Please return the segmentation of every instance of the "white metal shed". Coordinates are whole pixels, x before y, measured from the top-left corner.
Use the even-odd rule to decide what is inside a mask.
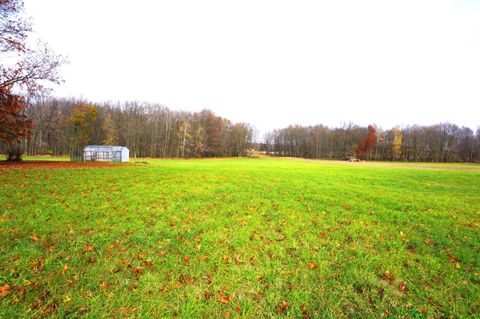
[[[85,147],[83,151],[83,155],[84,161],[94,161],[117,162],[129,162],[129,150],[127,147],[119,146],[97,145],[90,145]]]

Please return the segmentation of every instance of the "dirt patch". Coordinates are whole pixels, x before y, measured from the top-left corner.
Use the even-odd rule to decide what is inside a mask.
[[[80,162],[58,161],[35,161],[13,162],[8,162],[2,161],[0,164],[0,170],[13,169],[60,169],[83,168],[98,168],[107,167],[111,168],[116,167],[125,167],[125,164],[119,164],[99,162]]]

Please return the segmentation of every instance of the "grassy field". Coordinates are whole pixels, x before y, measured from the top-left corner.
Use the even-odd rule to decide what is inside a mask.
[[[63,318],[88,317],[92,318],[113,317],[252,318],[286,317],[295,318],[377,318],[383,316],[411,318],[480,318],[480,165],[412,165],[345,163],[288,159],[224,159],[220,160],[147,160],[149,164],[129,164],[104,168],[43,169],[0,169],[0,318],[54,317]]]

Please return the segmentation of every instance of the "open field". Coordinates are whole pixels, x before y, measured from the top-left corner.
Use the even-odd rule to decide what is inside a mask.
[[[205,318],[218,317],[365,318],[387,316],[414,318],[433,317],[480,318],[480,165],[434,164],[349,163],[266,158],[262,159],[148,160],[148,164],[109,165],[105,167],[63,168],[0,169],[0,318],[18,317],[160,317]]]

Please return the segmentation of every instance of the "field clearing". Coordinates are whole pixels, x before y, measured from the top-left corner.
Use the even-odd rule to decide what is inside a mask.
[[[157,317],[208,318],[212,317],[373,318],[388,316],[412,318],[434,317],[480,318],[480,164],[347,163],[343,162],[262,158],[256,159],[180,160],[145,160],[148,164],[107,165],[103,167],[65,168],[0,169],[0,317]]]

